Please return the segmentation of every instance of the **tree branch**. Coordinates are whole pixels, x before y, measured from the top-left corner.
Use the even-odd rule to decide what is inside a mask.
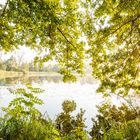
[[[126,22],[120,26],[115,30],[111,33],[109,34],[114,34],[116,32],[118,32],[116,31],[122,28],[122,27],[130,22],[133,22],[137,20],[140,16],[139,14],[135,19],[130,20]]]
[[[2,12],[1,16],[3,16],[4,15],[9,2],[9,0],[7,0],[7,1]]]
[[[99,41],[100,39],[100,42],[103,42],[104,39],[111,35],[112,35],[124,26],[130,22],[132,22],[134,24],[135,21],[139,18],[140,18],[140,13],[136,18],[129,20],[128,21],[124,23],[112,32],[107,35],[102,37],[97,40]],[[102,51],[102,48],[100,48],[96,53],[97,55],[100,51],[101,49]],[[140,32],[139,28],[138,31],[139,32]],[[94,53],[94,55],[95,55],[95,54]]]
[[[109,36],[114,34],[115,33],[124,26],[129,23],[132,22],[134,23],[140,16],[140,13],[136,18],[129,20],[126,22],[125,22],[116,29],[113,31],[107,34],[107,35],[100,38],[99,37],[100,43],[102,41]]]
[[[74,48],[76,47],[72,44],[73,43],[69,41],[65,35],[61,30],[62,29],[58,28],[57,29],[62,35],[69,44],[71,44]]]
[[[131,100],[126,99],[125,97],[120,95],[121,94],[117,94],[113,93],[115,95],[121,98],[127,102],[128,104],[135,112],[137,115],[137,111],[133,104]]]

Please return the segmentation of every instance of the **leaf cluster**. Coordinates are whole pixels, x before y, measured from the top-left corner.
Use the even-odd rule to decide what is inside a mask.
[[[62,138],[67,139],[65,140],[70,139],[75,139],[88,140],[88,136],[86,131],[85,128],[86,127],[85,124],[85,119],[83,118],[84,116],[85,111],[81,109],[80,111],[81,112],[77,114],[76,117],[71,116],[71,114],[70,113],[74,111],[76,108],[76,103],[74,101],[66,100],[65,100],[62,105],[63,110],[64,111],[60,113],[57,117],[56,121],[55,121],[57,125],[58,130],[60,133]]]
[[[30,117],[28,116],[33,116],[35,115],[36,117],[41,115],[40,111],[35,108],[35,106],[36,104],[41,105],[43,104],[43,101],[36,96],[35,95],[35,94],[39,94],[43,92],[44,91],[39,88],[34,88],[30,85],[27,85],[26,88],[18,88],[15,90],[11,90],[11,93],[15,94],[18,96],[10,102],[8,106],[9,107],[3,107],[3,111],[5,111],[7,113],[6,116],[9,117],[13,116],[18,118],[22,118],[24,119]]]

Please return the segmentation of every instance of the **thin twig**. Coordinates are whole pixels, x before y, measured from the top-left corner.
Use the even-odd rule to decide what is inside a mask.
[[[122,96],[118,94],[112,93],[115,95],[116,95],[126,101],[130,106],[136,113],[137,115],[137,110],[136,109],[133,105],[131,101]]]

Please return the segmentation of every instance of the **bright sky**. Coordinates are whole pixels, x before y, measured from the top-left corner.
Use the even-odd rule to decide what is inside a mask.
[[[6,0],[0,0],[0,4],[5,4],[6,2]]]
[[[23,60],[25,60],[25,62],[29,62],[32,61],[37,54],[37,52],[33,50],[31,50],[31,49],[24,46],[21,46],[20,49],[13,51],[14,52],[5,53],[1,51],[0,54],[1,59],[5,59],[4,60],[8,59],[12,56],[14,56],[18,61],[18,58],[22,56]]]

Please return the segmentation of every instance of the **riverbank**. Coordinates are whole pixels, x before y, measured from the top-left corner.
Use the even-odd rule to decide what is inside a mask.
[[[8,71],[0,70],[0,79],[5,78],[19,77],[26,76],[30,77],[39,76],[62,76],[58,73],[54,72],[39,72],[29,71],[25,73],[21,72],[12,71]]]
[[[0,70],[0,78],[6,78],[10,77],[8,78],[13,77],[18,77],[23,76],[23,72],[9,71]]]
[[[43,77],[48,76],[63,76],[59,73],[55,72],[42,72],[30,71],[22,72],[12,71],[8,71],[0,70],[0,79],[5,78],[20,77],[26,76],[27,77],[41,77],[45,76]],[[93,78],[91,73],[89,73],[87,74],[82,76],[83,77],[88,77],[86,76],[91,77]],[[80,77],[81,77],[81,75],[79,74],[74,74],[75,76]]]

